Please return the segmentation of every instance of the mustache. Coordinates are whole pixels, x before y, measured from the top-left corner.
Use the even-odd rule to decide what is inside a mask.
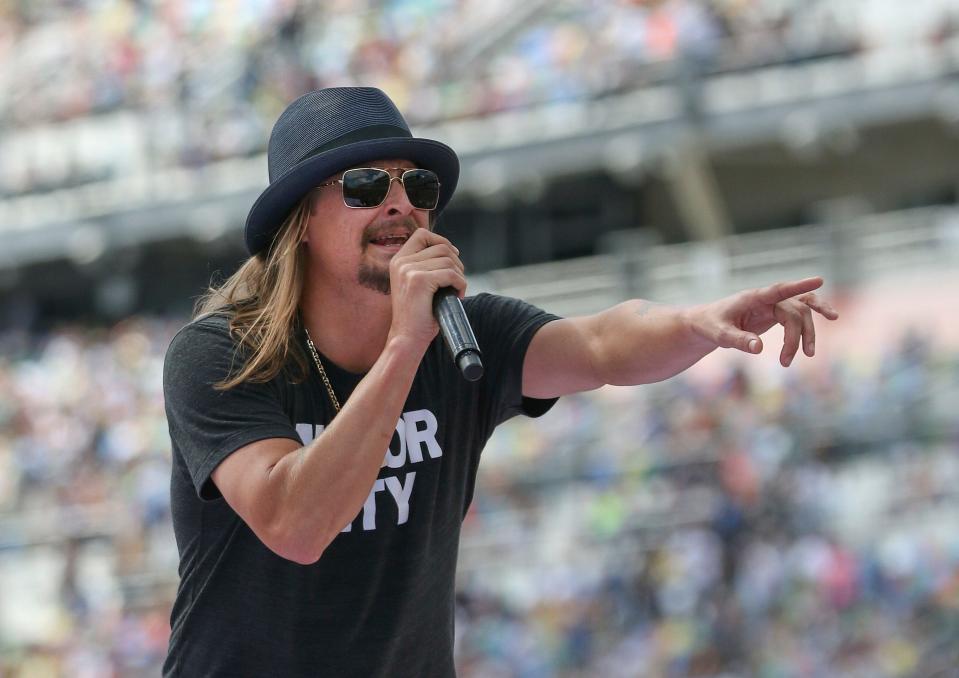
[[[399,228],[402,228],[408,236],[415,232],[419,227],[415,220],[410,216],[387,221],[382,221],[369,224],[364,230],[362,234],[362,243],[364,250],[368,245],[374,239],[395,231]]]

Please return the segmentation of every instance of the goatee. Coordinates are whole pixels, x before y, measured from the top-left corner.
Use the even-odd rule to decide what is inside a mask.
[[[360,285],[381,293],[385,295],[389,295],[391,291],[389,271],[381,268],[362,263],[359,268],[358,273],[358,281]]]

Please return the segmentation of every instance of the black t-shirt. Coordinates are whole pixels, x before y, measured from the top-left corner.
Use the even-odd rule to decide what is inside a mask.
[[[180,584],[171,614],[171,638],[163,676],[242,678],[248,676],[453,676],[454,579],[461,523],[471,500],[481,449],[498,424],[517,414],[540,416],[556,401],[522,398],[522,364],[534,332],[555,317],[518,300],[485,294],[463,300],[482,352],[486,373],[479,382],[469,383],[458,373],[440,337],[430,345],[418,370],[377,479],[360,514],[331,542],[318,562],[306,566],[281,558],[264,545],[224,500],[210,478],[213,469],[232,452],[254,441],[282,436],[308,444],[333,417],[332,404],[314,366],[306,380],[296,384],[286,372],[264,384],[246,383],[224,392],[211,387],[231,372],[234,347],[225,315],[205,316],[185,326],[171,342],[164,366],[164,393],[173,451],[171,490],[174,529],[180,556]],[[363,376],[345,371],[324,357],[323,361],[338,399],[344,402]],[[302,335],[296,338],[297,351],[305,347]]]

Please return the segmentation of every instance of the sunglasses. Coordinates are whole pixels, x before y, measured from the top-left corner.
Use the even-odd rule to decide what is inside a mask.
[[[395,168],[384,169],[376,168],[353,168],[344,171],[340,179],[317,185],[320,187],[341,184],[344,204],[351,208],[376,208],[384,202],[394,180],[401,182],[411,205],[415,208],[425,210],[434,210],[439,202],[440,184],[437,174],[430,170]],[[399,177],[392,177],[389,170],[404,170]]]

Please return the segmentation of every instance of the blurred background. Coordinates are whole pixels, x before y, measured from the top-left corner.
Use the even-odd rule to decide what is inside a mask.
[[[160,382],[164,349],[210,278],[228,276],[245,257],[240,233],[247,211],[266,183],[265,145],[273,122],[286,104],[311,88],[349,84],[379,85],[395,99],[419,135],[441,139],[459,151],[463,167],[459,190],[439,226],[462,250],[472,290],[519,296],[560,315],[582,315],[635,296],[676,304],[700,303],[743,288],[819,274],[842,320],[818,325],[817,356],[780,368],[775,328],[761,357],[715,352],[679,378],[641,388],[609,388],[562,399],[547,417],[505,424],[486,449],[476,496],[465,523],[459,567],[456,656],[461,676],[746,676],[959,676],[959,6],[951,0],[526,0],[218,0],[2,0],[0,10],[0,677],[95,677],[157,676],[166,648],[178,567],[168,497],[170,452]]]

